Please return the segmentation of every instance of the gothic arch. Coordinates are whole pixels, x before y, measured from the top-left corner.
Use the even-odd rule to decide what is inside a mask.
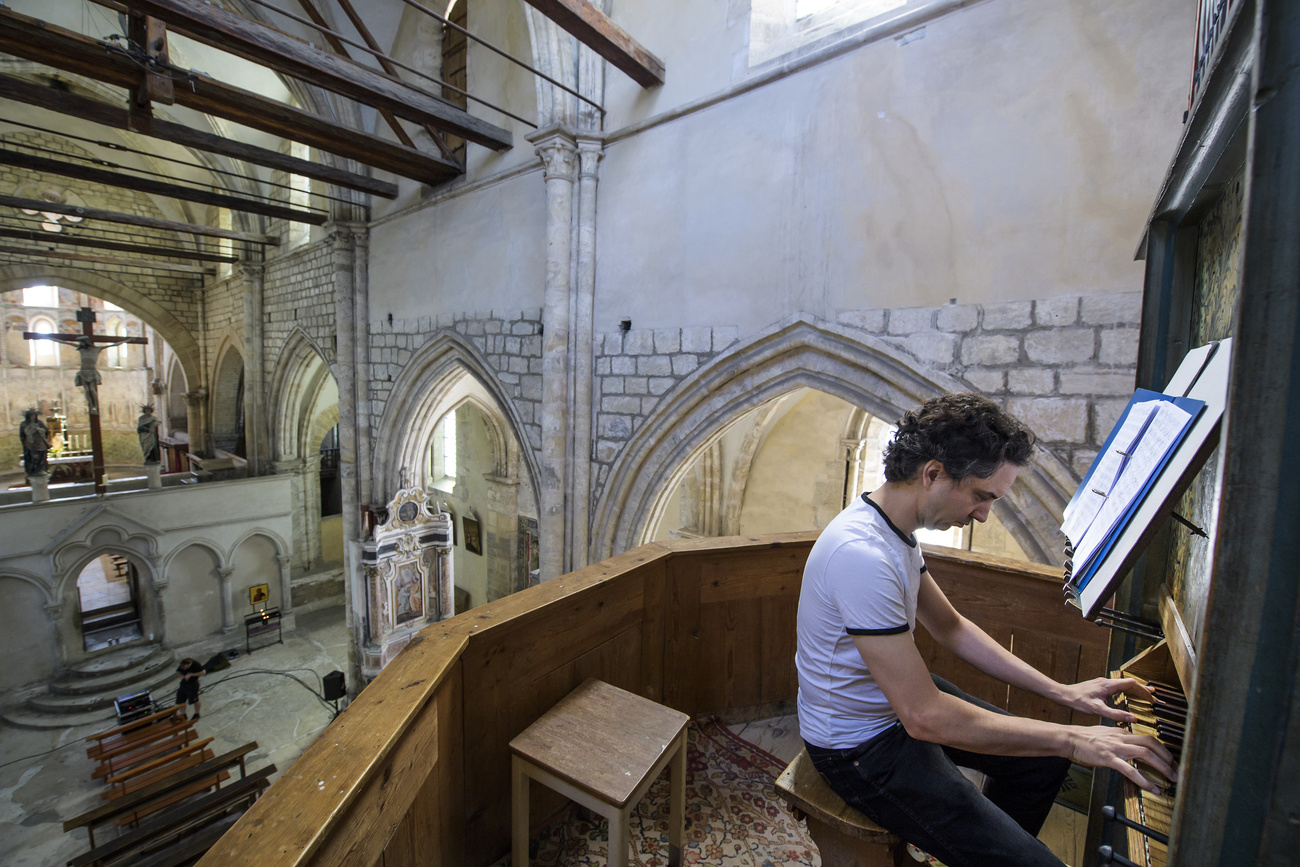
[[[396,491],[400,475],[404,468],[411,473],[421,472],[426,467],[428,446],[438,420],[450,409],[471,398],[498,442],[494,446],[495,463],[508,469],[516,457],[508,449],[519,448],[518,457],[528,469],[535,497],[539,475],[534,452],[516,445],[526,442],[518,412],[476,347],[454,331],[442,330],[413,355],[399,376],[387,401],[387,409],[379,427],[374,462],[374,492],[385,501]]]
[[[229,564],[228,559],[222,551],[220,546],[210,539],[203,537],[192,537],[183,544],[179,545],[169,552],[163,561],[161,575],[166,580],[173,562],[185,551],[194,547],[202,548],[211,553],[217,563],[217,568],[226,568]]]
[[[60,567],[54,576],[56,602],[63,599],[70,587],[75,592],[77,579],[89,563],[97,558],[111,553],[125,557],[135,566],[143,588],[159,578],[154,566],[155,558],[132,545],[129,537],[123,537],[118,541],[104,541],[103,528],[95,533],[90,545],[75,543],[64,548],[56,556],[56,560],[69,565]]]
[[[647,527],[653,526],[667,506],[667,500],[696,455],[713,443],[733,420],[772,399],[800,387],[813,388],[838,397],[880,418],[897,418],[905,410],[929,398],[946,392],[970,390],[970,386],[945,374],[919,369],[912,360],[870,335],[799,314],[713,359],[669,394],[639,428],[615,463],[595,513],[592,536],[593,559],[604,558],[640,544]],[[997,514],[1030,557],[1043,562],[1058,562],[1062,545],[1058,522],[1072,486],[1070,469],[1060,459],[1040,447],[1036,463],[1022,472],[1011,494],[997,504]]]
[[[323,352],[300,328],[295,328],[283,347],[271,378],[268,406],[272,408],[272,452],[275,460],[291,460],[312,454],[324,433],[312,439],[318,419],[328,408],[323,409],[318,406],[319,398],[333,377]],[[334,406],[334,423],[337,423],[337,400]]]
[[[32,585],[38,589],[42,598],[42,604],[48,606],[57,603],[58,597],[52,593],[49,583],[34,574],[9,567],[0,569],[0,581],[7,579],[12,579]]]
[[[197,339],[175,315],[158,302],[139,290],[98,273],[71,268],[40,265],[15,264],[0,266],[0,292],[12,291],[39,284],[53,284],[111,302],[137,315],[166,340],[181,364],[188,382],[201,383],[201,355]]]
[[[255,527],[244,533],[230,545],[228,553],[224,560],[226,564],[232,562],[235,554],[246,541],[256,536],[264,537],[274,546],[277,556],[285,556],[289,549],[284,540],[280,535],[268,529],[260,527]]]
[[[241,343],[232,335],[227,335],[221,343],[217,353],[211,379],[209,424],[213,447],[233,451],[242,433],[240,426],[240,391],[248,386],[243,380],[245,365]]]

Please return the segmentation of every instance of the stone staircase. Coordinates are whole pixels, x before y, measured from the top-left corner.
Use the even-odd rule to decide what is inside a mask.
[[[151,690],[154,700],[169,705],[173,699],[171,683],[175,678],[176,659],[173,653],[155,644],[139,644],[100,654],[70,666],[51,681],[45,691],[29,698],[24,705],[4,714],[3,719],[12,725],[29,728],[62,728],[111,720],[115,717],[114,700],[120,696]]]

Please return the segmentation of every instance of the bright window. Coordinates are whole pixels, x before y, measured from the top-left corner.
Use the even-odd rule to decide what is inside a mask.
[[[50,285],[43,285],[23,288],[23,305],[29,307],[57,308],[59,304],[58,293],[58,287]]]
[[[454,486],[457,470],[456,433],[455,415],[454,411],[446,414],[435,428],[431,452],[431,469],[432,481],[435,486],[448,491]]]
[[[38,339],[28,341],[29,345],[30,362],[31,366],[56,366],[60,363],[59,346],[55,341]],[[56,333],[55,325],[50,319],[43,317],[37,317],[31,321],[29,330],[38,333]]]
[[[122,345],[108,347],[106,354],[106,365],[110,367],[124,367],[127,363],[127,346]],[[109,321],[106,332],[109,336],[120,337],[126,336],[125,327],[121,320],[114,318]]]

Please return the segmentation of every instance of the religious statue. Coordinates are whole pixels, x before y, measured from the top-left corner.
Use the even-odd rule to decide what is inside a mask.
[[[158,429],[161,421],[153,415],[153,405],[143,405],[141,409],[141,415],[138,420],[137,431],[145,465],[160,463],[160,446]]]
[[[54,334],[43,334],[39,337],[75,346],[80,357],[80,367],[75,377],[74,384],[83,388],[91,415],[98,415],[97,387],[102,381],[102,377],[97,368],[98,357],[101,350],[108,347],[132,342],[131,338],[122,338],[114,340],[98,338],[96,342],[85,336],[72,337],[68,335]]]
[[[24,421],[20,426],[19,432],[23,450],[23,465],[26,476],[31,477],[45,474],[48,470],[49,432],[47,426],[40,420],[38,409],[27,409],[24,415]]]

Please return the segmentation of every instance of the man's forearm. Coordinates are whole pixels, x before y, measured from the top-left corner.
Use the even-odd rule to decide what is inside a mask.
[[[968,619],[961,617],[957,626],[941,639],[935,636],[941,644],[960,658],[987,674],[1007,684],[1037,694],[1054,701],[1060,702],[1062,684],[1049,677],[1014,655]]]

